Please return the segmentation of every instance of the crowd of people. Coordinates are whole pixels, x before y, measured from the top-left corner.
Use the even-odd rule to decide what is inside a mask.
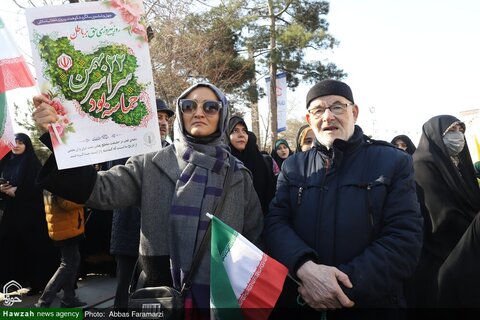
[[[223,210],[219,217],[288,268],[289,275],[272,316],[280,316],[283,308],[291,308],[315,317],[321,312],[342,319],[354,317],[356,311],[366,308],[386,308],[393,311],[404,308],[480,307],[480,278],[477,271],[480,266],[480,194],[477,164],[473,164],[465,137],[466,124],[452,115],[434,116],[424,124],[418,148],[406,134],[394,137],[390,143],[369,138],[356,123],[360,110],[348,85],[338,80],[323,80],[312,87],[306,96],[305,113],[306,124],[298,130],[294,153],[285,139],[277,139],[271,154],[260,150],[255,136],[241,116],[229,116],[229,105],[225,94],[213,84],[203,82],[190,86],[176,99],[176,111],[170,110],[162,100],[157,99],[157,111],[163,148],[158,152],[111,161],[105,170],[96,171],[93,165],[58,171],[53,153],[42,167],[35,156],[30,139],[24,134],[17,134],[17,146],[0,163],[3,216],[0,227],[1,250],[8,254],[8,264],[2,264],[2,281],[17,277],[43,293],[38,302],[38,307],[48,307],[58,291],[63,288],[62,307],[85,305],[75,296],[74,285],[79,263],[78,241],[84,233],[83,207],[113,211],[110,251],[116,257],[117,271],[116,308],[127,308],[130,279],[141,276],[144,287],[166,285],[180,289],[192,268],[192,260],[208,230],[209,221],[204,213],[213,212],[220,199],[224,197]],[[209,318],[210,254],[207,250],[201,254],[200,263],[191,277],[192,283],[185,302],[190,316],[197,319]],[[57,115],[48,98],[40,95],[33,98],[35,109],[33,117],[37,126],[47,133],[49,124],[57,120]],[[48,273],[47,268],[39,268],[47,253],[42,252],[52,244],[44,239],[49,235],[60,248],[61,263],[56,272]],[[71,224],[66,234],[55,229],[56,216],[68,215]],[[18,255],[18,250],[31,253],[29,258],[38,261],[34,270],[25,270],[31,265]],[[167,138],[173,117],[180,131],[171,144]],[[10,242],[28,226],[32,239]],[[232,182],[224,185],[232,156],[234,161]],[[50,135],[44,134],[40,140],[51,149]],[[45,189],[45,203],[40,197]]]

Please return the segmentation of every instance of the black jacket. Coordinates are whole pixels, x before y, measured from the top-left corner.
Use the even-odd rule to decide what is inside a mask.
[[[347,142],[340,140],[334,142],[333,153],[317,143],[310,151],[295,154],[286,160],[278,179],[276,195],[272,201],[270,211],[265,220],[264,236],[270,255],[288,267],[291,274],[295,276],[297,270],[306,260],[311,259],[317,263],[337,267],[348,275],[353,285],[352,289],[342,288],[357,307],[387,307],[404,306],[403,281],[410,276],[416,266],[422,243],[422,220],[416,195],[411,156],[384,142],[374,141],[363,135],[362,130],[357,126],[351,139]]]

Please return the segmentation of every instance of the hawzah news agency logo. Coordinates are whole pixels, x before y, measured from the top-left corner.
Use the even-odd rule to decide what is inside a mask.
[[[13,280],[10,281],[4,285],[3,290],[4,300],[3,304],[8,307],[12,306],[13,304],[18,302],[22,302],[22,300],[17,296],[16,295],[11,297],[9,292],[13,292],[22,289],[22,286],[17,282]]]

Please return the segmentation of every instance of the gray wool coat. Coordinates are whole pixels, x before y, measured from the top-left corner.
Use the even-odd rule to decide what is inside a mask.
[[[136,206],[123,208],[114,209],[112,219],[112,229],[110,241],[110,253],[114,255],[123,255],[133,257],[138,257],[140,234],[140,209]],[[109,161],[108,164],[108,169],[109,169],[116,165],[124,165],[129,158],[130,157]],[[171,144],[162,139],[162,147],[164,148]]]
[[[165,285],[165,280],[169,274],[169,266],[165,258],[169,255],[169,241],[182,241],[182,234],[177,234],[174,239],[169,239],[168,235],[170,208],[177,180],[187,163],[177,157],[174,146],[169,146],[155,153],[131,157],[124,166],[117,166],[107,171],[98,172],[94,186],[86,205],[92,207],[100,209],[111,209],[135,205],[140,207],[141,214],[140,259],[147,278],[146,286]],[[217,216],[254,243],[258,244],[263,227],[263,215],[258,197],[254,189],[250,172],[244,168],[234,172],[231,185],[225,199],[222,212]],[[210,251],[209,246],[203,255],[201,264],[194,278],[202,282],[209,279]]]
[[[110,254],[134,257],[138,257],[140,233],[140,209],[135,206],[130,207],[114,209],[112,217],[112,226],[110,242]],[[108,169],[109,169],[116,165],[124,165],[129,158],[124,158],[108,162]]]

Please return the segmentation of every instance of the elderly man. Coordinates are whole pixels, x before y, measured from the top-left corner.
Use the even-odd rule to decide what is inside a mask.
[[[422,243],[422,220],[416,196],[411,156],[385,142],[373,140],[364,135],[361,128],[355,125],[360,109],[354,102],[352,91],[347,84],[334,80],[324,80],[313,86],[307,94],[306,105],[306,119],[316,135],[314,146],[310,151],[295,154],[285,161],[278,179],[277,191],[265,220],[264,237],[270,254],[289,268],[290,274],[298,279],[298,292],[283,292],[286,297],[277,306],[288,300],[289,293],[295,304],[306,304],[317,310],[335,309],[356,307],[393,308],[404,307],[403,283],[412,273],[416,265]],[[347,316],[351,311],[343,310],[343,315]]]
[[[162,147],[168,146],[170,144],[166,141],[167,135],[168,135],[170,126],[169,125],[169,119],[175,114],[172,110],[168,108],[164,101],[160,99],[156,99],[157,113],[161,139],[162,141]]]

